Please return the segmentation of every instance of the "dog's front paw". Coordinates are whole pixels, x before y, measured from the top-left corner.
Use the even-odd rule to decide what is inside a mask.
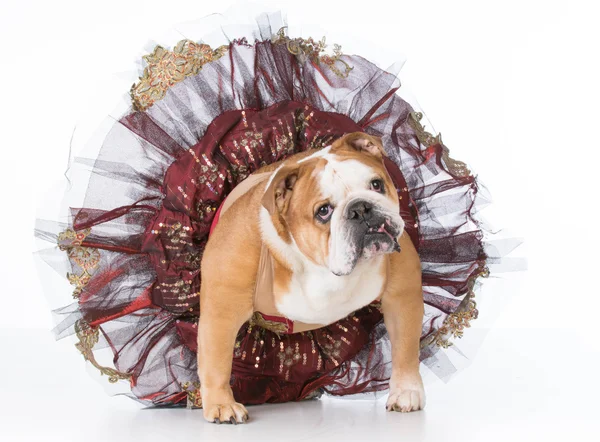
[[[425,394],[422,382],[420,376],[418,378],[412,381],[404,381],[393,383],[391,383],[389,396],[386,405],[387,411],[395,411],[406,412],[417,411],[423,409],[425,405]]]
[[[203,414],[205,419],[210,422],[219,423],[230,423],[234,424],[241,423],[245,423],[248,419],[249,415],[246,409],[242,404],[235,402],[223,404],[207,404],[203,403]]]

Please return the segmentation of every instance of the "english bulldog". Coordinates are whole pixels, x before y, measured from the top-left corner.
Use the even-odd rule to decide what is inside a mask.
[[[198,370],[204,418],[211,422],[245,423],[249,415],[244,405],[235,401],[230,384],[235,339],[240,328],[255,312],[267,309],[294,322],[294,332],[316,329],[333,323],[376,300],[380,300],[384,321],[391,342],[392,370],[386,407],[388,411],[410,412],[422,409],[425,404],[425,394],[419,370],[419,345],[424,308],[422,293],[420,260],[411,240],[404,232],[404,223],[399,213],[398,193],[383,163],[384,150],[380,138],[357,132],[343,136],[325,149],[304,152],[258,170],[238,186],[247,188],[235,198],[227,198],[228,207],[222,214],[206,245],[201,264],[202,281],[198,330]],[[264,296],[257,296],[261,266],[272,272],[271,294]],[[270,254],[272,265],[264,266],[264,251]]]

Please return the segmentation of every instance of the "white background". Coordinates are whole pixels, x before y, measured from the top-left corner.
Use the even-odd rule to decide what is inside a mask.
[[[264,440],[452,440],[473,441],[549,439],[597,440],[599,346],[597,313],[600,308],[598,278],[599,241],[597,214],[600,79],[598,10],[594,1],[343,1],[266,1],[251,9],[231,1],[26,1],[3,0],[0,6],[0,103],[0,214],[0,298],[0,433],[2,440],[167,440],[259,439]],[[185,36],[168,31],[176,24],[226,10],[232,5],[232,13],[255,16],[261,9],[285,11],[290,27],[305,37],[327,35],[328,41],[341,43],[345,53],[372,54],[384,69],[399,57],[408,59],[400,74],[403,85],[416,97],[455,157],[466,161],[491,191],[495,202],[484,214],[506,236],[525,237],[525,243],[514,256],[527,256],[528,272],[500,275],[479,294],[481,317],[467,334],[464,345],[486,338],[468,367],[448,383],[428,381],[428,409],[411,415],[385,414],[382,402],[329,401],[252,408],[252,425],[233,427],[205,425],[199,412],[180,410],[144,410],[124,397],[111,398],[85,372],[83,360],[67,340],[56,343],[49,332],[52,323],[34,255],[33,226],[42,206],[48,206],[48,190],[56,198],[65,188],[64,176],[72,136],[74,148],[84,144],[105,116],[113,112],[135,79],[140,59],[156,42],[168,46]],[[70,288],[66,284],[62,299],[68,304]]]

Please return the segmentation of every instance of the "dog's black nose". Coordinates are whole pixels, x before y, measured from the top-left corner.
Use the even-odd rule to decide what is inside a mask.
[[[365,201],[360,200],[351,204],[348,210],[348,219],[354,222],[360,223],[365,222],[371,219],[373,215],[373,205]]]

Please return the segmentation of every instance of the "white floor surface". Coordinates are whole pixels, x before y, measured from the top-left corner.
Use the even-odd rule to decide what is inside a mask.
[[[110,397],[86,371],[83,359],[67,339],[56,343],[48,332],[41,330],[5,330],[0,330],[1,365],[0,374],[5,386],[0,407],[1,426],[5,441],[111,441],[179,441],[337,441],[487,441],[519,441],[548,440],[599,441],[597,398],[600,392],[597,376],[600,359],[598,352],[582,345],[582,337],[563,330],[517,330],[495,329],[489,332],[483,345],[470,365],[446,384],[434,379],[427,382],[428,403],[425,411],[408,414],[385,412],[384,400],[363,400],[323,399],[309,402],[249,407],[251,419],[248,424],[235,426],[210,424],[204,421],[200,411],[181,409],[144,409],[127,397]]]

